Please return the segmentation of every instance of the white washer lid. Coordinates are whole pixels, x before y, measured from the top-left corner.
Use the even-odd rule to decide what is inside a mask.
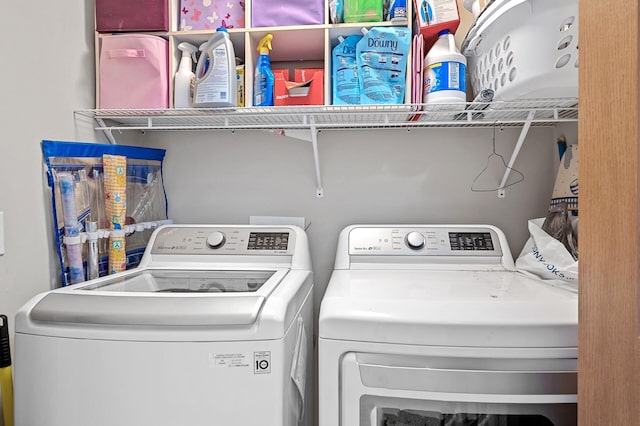
[[[515,272],[467,271],[395,271],[335,270],[333,274],[322,302],[319,320],[320,338],[357,341],[416,345],[445,346],[532,348],[551,347],[577,347],[578,298],[577,294],[545,284],[539,280]]]
[[[211,326],[250,325],[256,323],[260,311],[269,296],[289,270],[201,270],[138,268],[120,274],[101,278],[90,282],[55,290],[48,293],[30,310],[29,317],[34,322],[123,326]]]
[[[181,341],[198,342],[224,341],[229,342],[282,339],[290,327],[303,305],[311,302],[313,288],[311,271],[301,271],[282,269],[274,270],[270,278],[254,292],[202,293],[151,292],[139,291],[124,292],[118,291],[84,291],[83,287],[95,286],[100,282],[113,282],[138,273],[137,269],[58,289],[36,295],[18,310],[15,321],[15,333],[37,336],[101,340],[143,341]]]

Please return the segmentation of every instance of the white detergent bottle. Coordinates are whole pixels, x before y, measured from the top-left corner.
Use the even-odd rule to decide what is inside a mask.
[[[235,57],[234,49],[226,29],[218,28],[216,33],[212,36],[208,42],[200,46],[201,53],[196,70],[197,79],[195,85],[193,107],[214,107],[237,106],[237,91]]]
[[[183,42],[178,45],[178,49],[182,51],[182,57],[177,71],[174,78],[174,108],[188,108],[192,106],[193,89],[192,88],[195,79],[195,75],[192,69],[193,65],[192,57],[194,60],[196,51],[197,53],[198,48],[191,44],[186,42]]]
[[[426,104],[457,104],[466,102],[466,57],[460,53],[456,46],[454,37],[448,30],[440,31],[438,40],[436,42],[426,55],[424,61],[424,86],[423,99]]]

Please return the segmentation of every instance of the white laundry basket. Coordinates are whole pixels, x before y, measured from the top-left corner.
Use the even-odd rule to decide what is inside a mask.
[[[484,89],[492,89],[495,93],[494,100],[505,100],[578,97],[578,0],[495,0],[482,13],[469,31],[462,45],[462,53],[467,57],[469,77],[475,96]]]

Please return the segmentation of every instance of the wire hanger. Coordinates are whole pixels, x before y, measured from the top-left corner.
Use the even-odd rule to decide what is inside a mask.
[[[523,181],[525,178],[523,173],[514,168],[509,167],[506,163],[504,157],[496,152],[496,126],[497,122],[494,122],[493,129],[492,148],[493,146],[492,152],[487,158],[487,162],[485,166],[482,170],[476,177],[473,181],[470,189],[473,192],[492,192],[501,190],[507,188]],[[493,157],[498,157],[501,161],[505,171],[509,170],[519,176],[519,178],[511,183],[506,184],[502,187],[497,187],[490,189],[477,188],[475,185],[478,180],[488,169]],[[500,130],[503,130],[502,125]]]

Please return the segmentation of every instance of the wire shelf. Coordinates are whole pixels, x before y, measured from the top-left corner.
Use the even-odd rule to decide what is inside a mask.
[[[518,126],[528,123],[533,126],[552,126],[561,122],[576,122],[578,118],[578,100],[574,98],[519,101],[436,105],[427,104],[340,106],[253,107],[237,108],[118,110],[76,110],[76,115],[90,117],[98,122],[97,130],[139,130],[143,131],[162,130],[231,130],[254,129],[331,129],[386,128],[467,127],[486,127],[498,124],[504,126]]]
[[[552,126],[564,122],[578,122],[578,100],[574,98],[542,99],[521,101],[436,105],[426,104],[344,106],[251,107],[241,108],[118,110],[75,110],[76,118],[83,117],[97,121],[96,130],[102,130],[111,143],[116,143],[112,130],[166,131],[171,130],[272,130],[281,131],[292,130],[285,135],[312,142],[316,179],[316,196],[320,197],[324,195],[318,151],[318,131],[324,129],[388,129],[486,127],[497,126],[518,126],[522,128],[506,172],[499,186],[498,197],[504,197],[509,173],[518,155],[531,126]]]

